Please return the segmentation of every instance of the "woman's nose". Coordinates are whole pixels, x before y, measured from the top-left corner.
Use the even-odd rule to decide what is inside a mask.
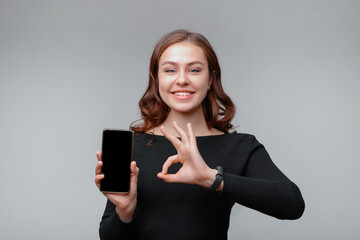
[[[189,81],[186,75],[185,71],[180,71],[176,80],[176,83],[179,85],[185,85],[189,83]]]

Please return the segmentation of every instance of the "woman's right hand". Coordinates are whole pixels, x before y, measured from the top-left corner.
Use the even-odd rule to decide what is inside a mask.
[[[137,202],[137,183],[138,179],[139,169],[136,165],[136,163],[134,160],[131,164],[131,168],[130,191],[127,193],[103,193],[116,207],[116,211],[120,218],[123,222],[128,223],[132,220],[135,210]],[[96,153],[98,160],[95,170],[95,182],[100,191],[100,185],[101,181],[105,176],[101,172],[101,168],[103,163],[102,160],[102,152],[98,151]]]

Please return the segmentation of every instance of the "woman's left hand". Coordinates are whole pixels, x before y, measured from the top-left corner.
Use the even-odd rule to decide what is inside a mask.
[[[158,177],[162,179],[166,182],[174,182],[181,183],[194,184],[202,186],[208,189],[213,183],[218,170],[209,168],[200,154],[197,147],[196,138],[193,131],[190,123],[187,124],[188,134],[187,134],[179,127],[174,120],[173,125],[175,129],[180,136],[181,140],[167,132],[164,126],[161,126],[160,129],[166,138],[173,144],[177,151],[177,154],[169,157],[163,165],[162,172],[158,173]],[[178,162],[180,162],[182,166],[179,171],[175,174],[168,174],[168,170],[171,165]]]

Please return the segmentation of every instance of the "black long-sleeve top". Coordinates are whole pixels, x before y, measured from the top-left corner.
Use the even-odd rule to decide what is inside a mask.
[[[142,239],[171,240],[214,239],[218,240],[227,239],[227,234],[231,209],[235,202],[279,219],[299,219],[303,213],[305,205],[299,188],[282,173],[273,162],[263,145],[259,143],[253,135],[241,133],[196,137],[199,152],[209,167],[214,168],[220,165],[224,170],[224,184],[221,193],[211,192],[201,186],[177,183],[167,183],[157,177],[157,173],[162,170],[162,166],[168,157],[177,153],[172,144],[163,136],[154,136],[146,133],[142,133],[134,137],[133,158],[139,168],[137,205],[133,220],[129,223],[123,223],[115,211],[115,206],[108,200],[100,225],[99,233],[101,239]],[[178,163],[169,168],[169,173],[175,173],[182,166]],[[151,139],[155,139],[150,146],[145,146]]]

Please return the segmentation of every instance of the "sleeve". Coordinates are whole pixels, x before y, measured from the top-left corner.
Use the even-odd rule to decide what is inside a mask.
[[[105,240],[120,239],[124,240],[129,239],[131,239],[131,233],[132,223],[134,222],[126,223],[122,222],[115,209],[115,205],[108,200],[107,201],[107,202],[104,213],[102,217],[102,219],[100,223],[99,233],[100,239]]]
[[[249,157],[242,175],[239,175],[224,173],[224,184],[221,194],[242,205],[279,219],[297,219],[301,217],[305,208],[305,204],[301,193],[298,187],[283,174],[276,166],[273,162],[262,144],[259,143],[254,136],[250,135],[250,147],[251,145]]]

